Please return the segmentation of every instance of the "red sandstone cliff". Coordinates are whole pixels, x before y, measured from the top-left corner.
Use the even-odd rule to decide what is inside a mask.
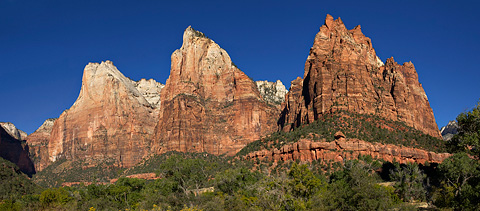
[[[316,36],[305,65],[304,79],[298,78],[293,81],[289,92],[286,98],[279,124],[280,128],[287,132],[301,125],[313,122],[321,115],[338,110],[346,110],[363,114],[375,114],[393,120],[399,120],[427,134],[440,138],[440,133],[426,95],[421,85],[418,81],[418,76],[413,64],[409,62],[399,65],[391,57],[384,65],[380,60],[373,49],[371,40],[362,33],[359,25],[351,30],[347,30],[341,19],[334,20],[332,16],[327,15],[325,22]]]
[[[172,62],[170,75],[161,93],[161,110],[156,128],[153,148],[156,153],[160,153],[173,150],[187,152],[206,152],[214,154],[226,154],[233,155],[247,144],[276,129],[276,123],[279,111],[273,106],[269,106],[262,98],[254,82],[234,65],[226,51],[202,33],[189,27],[184,31],[182,47],[174,52],[171,57]]]
[[[39,171],[52,162],[62,158],[73,160],[79,159],[83,160],[88,164],[94,164],[98,162],[111,161],[116,165],[123,167],[131,167],[137,163],[149,153],[150,141],[154,130],[156,119],[153,108],[135,87],[131,80],[125,77],[110,61],[100,63],[89,63],[85,68],[82,81],[82,87],[78,98],[71,108],[64,111],[54,123],[49,138],[48,133],[28,136],[29,141],[32,145],[39,144],[44,147],[36,151],[39,155]],[[45,145],[42,140],[48,136],[48,141]]]
[[[45,120],[43,124],[34,132],[32,134],[28,135],[26,139],[28,144],[31,157],[34,158],[33,160],[36,170],[39,171],[43,170],[50,162],[48,158],[48,145],[50,137],[50,134],[53,128],[54,124],[56,120],[54,117],[49,119]]]

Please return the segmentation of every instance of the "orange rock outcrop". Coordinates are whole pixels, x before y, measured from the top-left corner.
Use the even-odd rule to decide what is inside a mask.
[[[125,77],[110,61],[99,63],[90,63],[85,67],[80,94],[73,106],[63,112],[54,123],[49,136],[47,137],[47,133],[29,136],[28,140],[32,145],[41,144],[44,148],[38,150],[39,159],[38,171],[55,161],[64,158],[68,160],[75,160],[80,159],[85,161],[88,166],[98,162],[111,161],[117,166],[124,167],[131,167],[140,161],[144,156],[148,155],[156,120],[152,106],[147,101],[135,87],[131,80]],[[48,140],[47,144],[42,141],[46,136]]]
[[[233,155],[247,144],[276,129],[276,124],[279,112],[277,108],[268,105],[262,98],[254,82],[244,73],[236,67],[225,50],[202,33],[189,27],[184,31],[182,47],[174,52],[171,57],[171,72],[165,86],[161,92],[161,109],[157,126],[155,131],[154,152],[160,153],[172,150],[186,152],[206,152],[217,155],[222,154]]]
[[[50,134],[53,128],[54,123],[56,119],[52,118],[45,120],[43,124],[33,133],[27,136],[26,140],[28,144],[31,157],[32,156],[36,171],[40,171],[50,164],[48,153],[48,145],[50,137]]]
[[[334,141],[330,142],[325,141],[315,142],[308,139],[301,139],[297,142],[285,145],[279,149],[255,151],[250,153],[245,156],[248,159],[255,159],[257,158],[261,160],[267,159],[276,162],[281,160],[284,161],[290,160],[309,161],[318,160],[340,162],[347,160],[357,159],[361,155],[369,155],[373,158],[382,159],[389,162],[396,161],[400,163],[413,163],[424,164],[425,162],[434,163],[440,163],[445,159],[449,157],[450,153],[437,153],[415,148],[399,146],[389,144],[371,143],[356,139],[346,139],[342,137]]]
[[[287,132],[303,124],[311,123],[324,114],[338,110],[346,110],[363,114],[375,114],[393,120],[401,121],[427,134],[440,138],[440,133],[424,90],[418,80],[418,76],[413,64],[409,62],[399,65],[391,58],[387,60],[385,64],[378,58],[372,45],[371,40],[362,33],[360,25],[351,30],[347,30],[341,19],[334,20],[332,16],[327,15],[325,23],[315,37],[313,46],[305,64],[305,71],[303,79],[299,78],[293,81],[289,92],[286,97],[278,127]]]

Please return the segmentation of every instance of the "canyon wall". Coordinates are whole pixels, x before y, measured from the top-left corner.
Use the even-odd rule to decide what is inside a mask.
[[[171,57],[171,72],[165,86],[161,92],[161,107],[158,123],[156,127],[153,147],[156,154],[172,150],[186,152],[206,152],[217,155],[222,154],[233,155],[247,144],[275,130],[279,112],[275,106],[267,104],[261,96],[255,84],[247,75],[237,68],[225,50],[202,33],[189,27],[184,31],[182,47],[174,52]]]

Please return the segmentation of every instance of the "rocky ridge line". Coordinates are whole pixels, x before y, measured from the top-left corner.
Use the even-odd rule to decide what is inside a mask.
[[[426,134],[439,138],[441,137],[433,113],[422,85],[418,81],[418,75],[412,63],[408,61],[401,66],[390,57],[384,65],[376,54],[370,39],[363,34],[360,25],[348,31],[341,19],[334,20],[332,16],[327,15],[324,23],[315,37],[310,53],[305,64],[305,71],[303,79],[299,78],[293,81],[289,92],[286,97],[279,126],[283,131],[290,131],[303,124],[307,124],[316,120],[322,115],[339,110],[345,110],[362,114],[374,114],[392,120],[401,121],[412,127],[421,131]]]

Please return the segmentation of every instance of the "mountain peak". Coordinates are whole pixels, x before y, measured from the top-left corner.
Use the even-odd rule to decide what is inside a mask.
[[[204,38],[208,39],[205,34],[201,32],[194,29],[193,27],[189,26],[185,29],[183,36],[183,40],[184,44],[196,38]]]
[[[316,36],[305,65],[304,80],[293,83],[285,100],[286,104],[280,124],[283,130],[287,131],[304,124],[313,122],[321,116],[339,110],[345,110],[363,114],[375,114],[393,120],[403,121],[408,125],[436,137],[441,137],[426,95],[418,80],[418,76],[412,64],[408,63],[402,66],[398,65],[392,58],[387,59],[385,66],[377,56],[370,39],[363,34],[359,25],[349,31],[340,18],[335,20],[331,15],[328,15]]]

